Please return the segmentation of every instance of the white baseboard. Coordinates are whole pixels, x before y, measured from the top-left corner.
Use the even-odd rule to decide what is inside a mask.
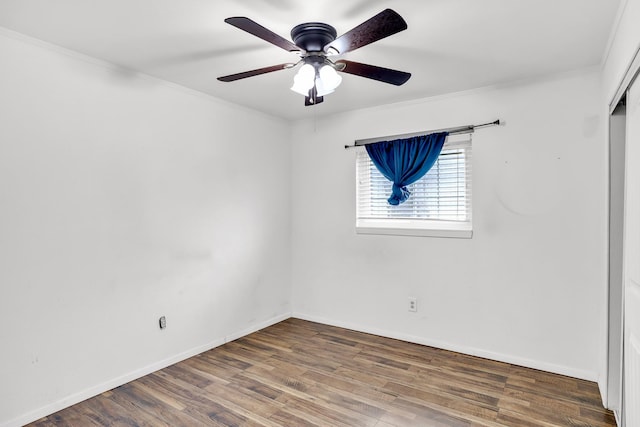
[[[455,344],[437,340],[432,340],[401,333],[368,327],[348,322],[337,321],[317,316],[296,312],[279,315],[240,331],[239,331],[142,368],[116,378],[42,407],[17,418],[1,423],[0,427],[19,427],[95,396],[129,382],[234,340],[250,334],[292,317],[296,318],[371,334],[447,350],[498,361],[596,382],[598,378],[595,373],[564,366],[492,352],[467,346]]]
[[[606,385],[607,377],[603,378],[602,376],[599,376],[597,383],[599,390],[603,406],[604,407],[608,409],[610,409],[608,403],[608,396],[607,383]]]
[[[265,328],[274,324],[278,323],[291,317],[291,313],[285,313],[254,325],[248,328],[214,340],[204,345],[196,347],[126,374],[71,395],[11,420],[0,423],[0,427],[19,427],[78,403],[112,389],[169,366],[229,342]]]
[[[571,367],[553,364],[515,356],[487,351],[482,349],[456,344],[438,340],[433,340],[401,333],[368,327],[348,322],[337,321],[317,316],[294,312],[291,317],[300,319],[353,330],[380,336],[456,352],[520,366],[558,374],[594,382],[598,381],[598,375],[594,372],[577,369]]]

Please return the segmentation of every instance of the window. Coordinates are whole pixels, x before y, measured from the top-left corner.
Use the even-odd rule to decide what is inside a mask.
[[[470,238],[472,234],[471,221],[471,135],[448,136],[438,160],[426,175],[416,182],[407,187],[411,193],[410,199],[397,206],[388,205],[387,199],[391,193],[392,183],[382,176],[371,161],[364,147],[358,149],[356,156],[357,206],[356,229],[358,233],[373,234],[416,235],[440,237],[453,237]]]

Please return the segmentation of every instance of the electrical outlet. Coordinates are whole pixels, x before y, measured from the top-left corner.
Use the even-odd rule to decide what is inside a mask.
[[[159,325],[160,329],[165,329],[166,327],[166,320],[165,316],[163,316],[159,318]]]
[[[410,297],[408,303],[408,311],[413,312],[417,312],[417,298],[413,297]]]

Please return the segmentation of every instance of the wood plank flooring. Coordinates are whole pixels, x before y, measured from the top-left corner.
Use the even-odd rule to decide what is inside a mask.
[[[295,319],[290,319],[149,375],[32,423],[32,427],[71,426],[264,426],[270,427],[357,426],[385,427],[418,426],[478,426],[491,427],[514,426],[615,426],[613,415],[602,407],[597,385],[589,382],[442,350]]]

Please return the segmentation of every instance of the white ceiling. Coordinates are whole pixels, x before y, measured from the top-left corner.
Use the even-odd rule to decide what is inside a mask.
[[[0,0],[0,26],[122,66],[121,78],[140,72],[288,119],[307,117],[459,91],[576,69],[601,63],[620,0],[320,0],[313,1],[271,0]],[[395,9],[408,22],[408,30],[341,56],[346,59],[412,72],[412,79],[400,87],[344,74],[342,85],[320,105],[304,108],[304,97],[289,90],[295,70],[280,71],[230,83],[219,82],[215,77],[286,62],[296,62],[297,56],[222,22],[228,16],[247,16],[289,40],[292,26],[303,22],[318,21],[333,25],[340,35],[386,8]]]

